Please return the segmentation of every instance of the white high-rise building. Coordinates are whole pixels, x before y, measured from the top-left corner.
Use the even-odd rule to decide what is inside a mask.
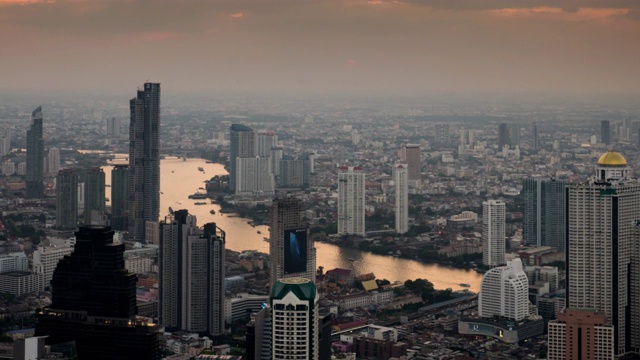
[[[394,166],[393,173],[395,188],[395,220],[396,232],[399,234],[404,234],[409,230],[408,223],[408,170],[406,164],[398,164]]]
[[[23,252],[15,252],[0,256],[0,273],[15,271],[28,271],[29,263],[26,254]]]
[[[266,132],[264,133],[258,133],[257,138],[257,155],[260,157],[271,157],[271,149],[277,146],[278,140],[276,132]]]
[[[8,154],[10,152],[11,148],[11,140],[10,136],[4,136],[0,137],[0,156],[4,156]]]
[[[319,324],[318,307],[319,297],[315,284],[309,280],[302,278],[285,278],[277,281],[273,287],[270,298],[270,304],[272,311],[272,360],[292,359],[301,360],[319,360]]]
[[[479,317],[490,318],[496,316],[503,317],[517,321],[520,321],[529,315],[528,283],[528,279],[520,259],[518,258],[508,262],[506,266],[502,266],[491,269],[484,275],[482,280],[478,303]]]
[[[275,185],[274,176],[271,169],[271,163],[270,158],[254,157],[238,157],[236,160],[236,179],[235,194],[242,194],[265,195],[273,195],[275,192]]]
[[[15,163],[10,159],[8,159],[4,161],[2,165],[2,171],[3,175],[8,176],[10,176],[14,174],[15,172]]]
[[[624,157],[617,152],[609,151],[600,157],[597,163],[595,176],[592,180],[569,186],[567,190],[568,203],[567,208],[567,309],[590,309],[606,317],[606,325],[613,326],[614,340],[614,358],[637,358],[640,354],[640,244],[639,239],[640,201],[640,181],[631,177],[630,170]]]
[[[67,247],[53,246],[47,247],[39,246],[37,250],[33,254],[33,266],[34,272],[43,274],[43,279],[45,286],[49,286],[54,272],[59,260],[73,252],[73,247]]]
[[[365,174],[362,167],[348,167],[344,166],[340,168],[338,175],[338,234],[352,234],[365,236]]]
[[[197,227],[195,217],[188,214],[187,210],[177,210],[160,224],[159,283],[160,323],[169,329],[191,332],[206,333],[212,336],[218,336],[224,334],[225,310],[224,291],[225,268],[225,234],[212,223],[207,224],[201,229]]]
[[[483,240],[483,264],[489,266],[496,266],[505,264],[505,233],[506,221],[505,214],[506,210],[505,203],[499,200],[488,200],[483,203]]]
[[[53,175],[57,175],[60,170],[60,155],[59,150],[57,147],[53,147],[49,149],[47,157],[47,167],[48,173]]]

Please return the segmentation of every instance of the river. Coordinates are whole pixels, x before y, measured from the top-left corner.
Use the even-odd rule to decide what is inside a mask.
[[[226,232],[226,247],[233,251],[252,250],[269,253],[269,244],[262,239],[269,236],[269,226],[252,226],[248,224],[249,220],[220,213],[220,206],[216,204],[209,204],[209,200],[192,200],[187,197],[205,186],[204,181],[216,175],[226,175],[227,172],[221,164],[207,163],[201,159],[185,159],[170,157],[161,160],[161,195],[160,210],[161,218],[167,215],[169,206],[174,210],[188,209],[190,213],[196,216],[199,226],[212,221]],[[465,289],[458,284],[463,283],[471,285],[468,289],[478,293],[482,277],[474,271],[443,266],[438,264],[426,264],[412,260],[377,255],[353,249],[343,248],[328,243],[316,243],[317,266],[323,266],[326,271],[335,268],[351,268],[358,274],[373,272],[378,279],[387,279],[391,281],[404,281],[408,279],[425,278],[432,282],[437,289],[451,288],[455,290]],[[111,166],[104,166],[107,185],[111,184]],[[113,163],[126,163],[124,157],[117,157]],[[106,188],[106,197],[111,198],[111,187]],[[207,202],[207,205],[195,205],[196,202]],[[210,214],[211,209],[215,210],[215,215]],[[200,166],[205,171],[198,171]]]

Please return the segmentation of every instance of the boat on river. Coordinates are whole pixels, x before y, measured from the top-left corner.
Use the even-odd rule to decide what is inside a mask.
[[[471,285],[466,283],[460,283],[459,286],[464,287],[471,287]]]
[[[213,210],[210,210],[210,214],[215,215],[215,210],[211,209]]]

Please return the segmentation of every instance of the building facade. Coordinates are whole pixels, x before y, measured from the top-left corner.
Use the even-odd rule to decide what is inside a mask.
[[[563,180],[551,179],[538,179],[528,178],[523,180],[523,188],[521,193],[524,201],[523,235],[523,239],[526,244],[539,247],[544,246],[550,246],[562,251],[565,249],[566,237],[566,212],[565,208],[566,192],[567,183]]]
[[[232,124],[230,128],[230,155],[229,160],[230,164],[229,173],[229,185],[231,190],[236,190],[237,164],[236,159],[246,157],[251,158],[255,158],[257,154],[256,149],[256,133],[250,127],[239,124]]]
[[[225,313],[224,285],[225,273],[225,234],[212,223],[207,224],[201,229],[197,227],[195,216],[189,215],[187,210],[178,210],[168,217],[160,224],[159,285],[160,309],[160,324],[173,331],[178,330],[217,336],[224,333]]]
[[[160,194],[160,156],[159,152],[160,138],[160,83],[145,83],[142,90],[138,90],[136,97],[130,100],[129,160],[128,217],[129,236],[135,241],[145,242],[145,225],[147,221],[157,222],[159,218]]]
[[[287,196],[287,197],[275,199],[272,204],[270,211],[270,221],[271,225],[270,234],[270,285],[273,286],[277,280],[287,277],[299,277],[308,279],[315,283],[316,261],[315,247],[311,237],[308,233],[307,226],[302,217],[302,201],[298,198]]]
[[[85,174],[84,191],[84,223],[88,225],[105,225],[104,221],[105,219],[105,174],[101,167],[94,167],[87,169]]]
[[[505,232],[506,220],[505,215],[506,208],[504,202],[499,200],[488,200],[483,203],[483,215],[482,219],[483,239],[483,264],[489,266],[496,266],[505,264],[504,257],[506,244],[505,241]]]
[[[548,325],[548,347],[547,360],[561,360],[574,359],[587,360],[614,359],[614,342],[615,338],[614,327],[608,323],[606,316],[591,309],[566,309],[559,313],[556,320],[550,321]]]
[[[319,360],[319,324],[318,305],[319,297],[315,285],[310,280],[302,278],[287,278],[278,280],[272,288],[270,299],[270,304],[272,316],[272,360],[286,359],[295,360]]]
[[[32,113],[31,120],[31,125],[27,133],[26,162],[27,166],[26,183],[26,198],[42,198],[44,195],[44,188],[43,184],[44,174],[44,151],[43,128],[43,117],[41,107],[37,107]]]
[[[78,175],[74,169],[63,169],[58,174],[56,178],[56,226],[61,229],[76,229],[78,222]]]
[[[128,224],[128,185],[129,169],[128,165],[115,165],[112,170],[111,177],[111,224],[113,229],[117,231],[124,231],[128,229],[127,222]]]
[[[408,219],[408,175],[407,166],[403,164],[398,164],[394,166],[393,172],[395,189],[395,222],[396,232],[399,234],[404,234],[409,230]]]
[[[365,173],[362,167],[350,167],[342,166],[338,173],[338,234],[342,235],[348,234],[365,236]]]
[[[402,147],[400,159],[402,163],[408,164],[408,180],[411,182],[421,181],[421,150],[419,145],[415,144],[407,144]]]
[[[490,318],[496,316],[518,321],[522,320],[529,315],[528,280],[526,273],[524,272],[521,260],[517,258],[508,262],[506,266],[502,266],[491,269],[483,276],[478,302],[479,317]]]

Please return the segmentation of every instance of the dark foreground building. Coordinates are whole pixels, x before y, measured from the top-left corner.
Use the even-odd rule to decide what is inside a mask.
[[[155,360],[159,359],[159,345],[157,325],[136,320],[136,276],[128,272],[124,267],[124,244],[113,244],[113,232],[110,227],[98,226],[81,227],[75,234],[77,239],[74,252],[59,262],[52,278],[52,304],[37,315],[36,336],[48,335],[46,341],[48,345],[75,341],[79,359],[126,359]]]

